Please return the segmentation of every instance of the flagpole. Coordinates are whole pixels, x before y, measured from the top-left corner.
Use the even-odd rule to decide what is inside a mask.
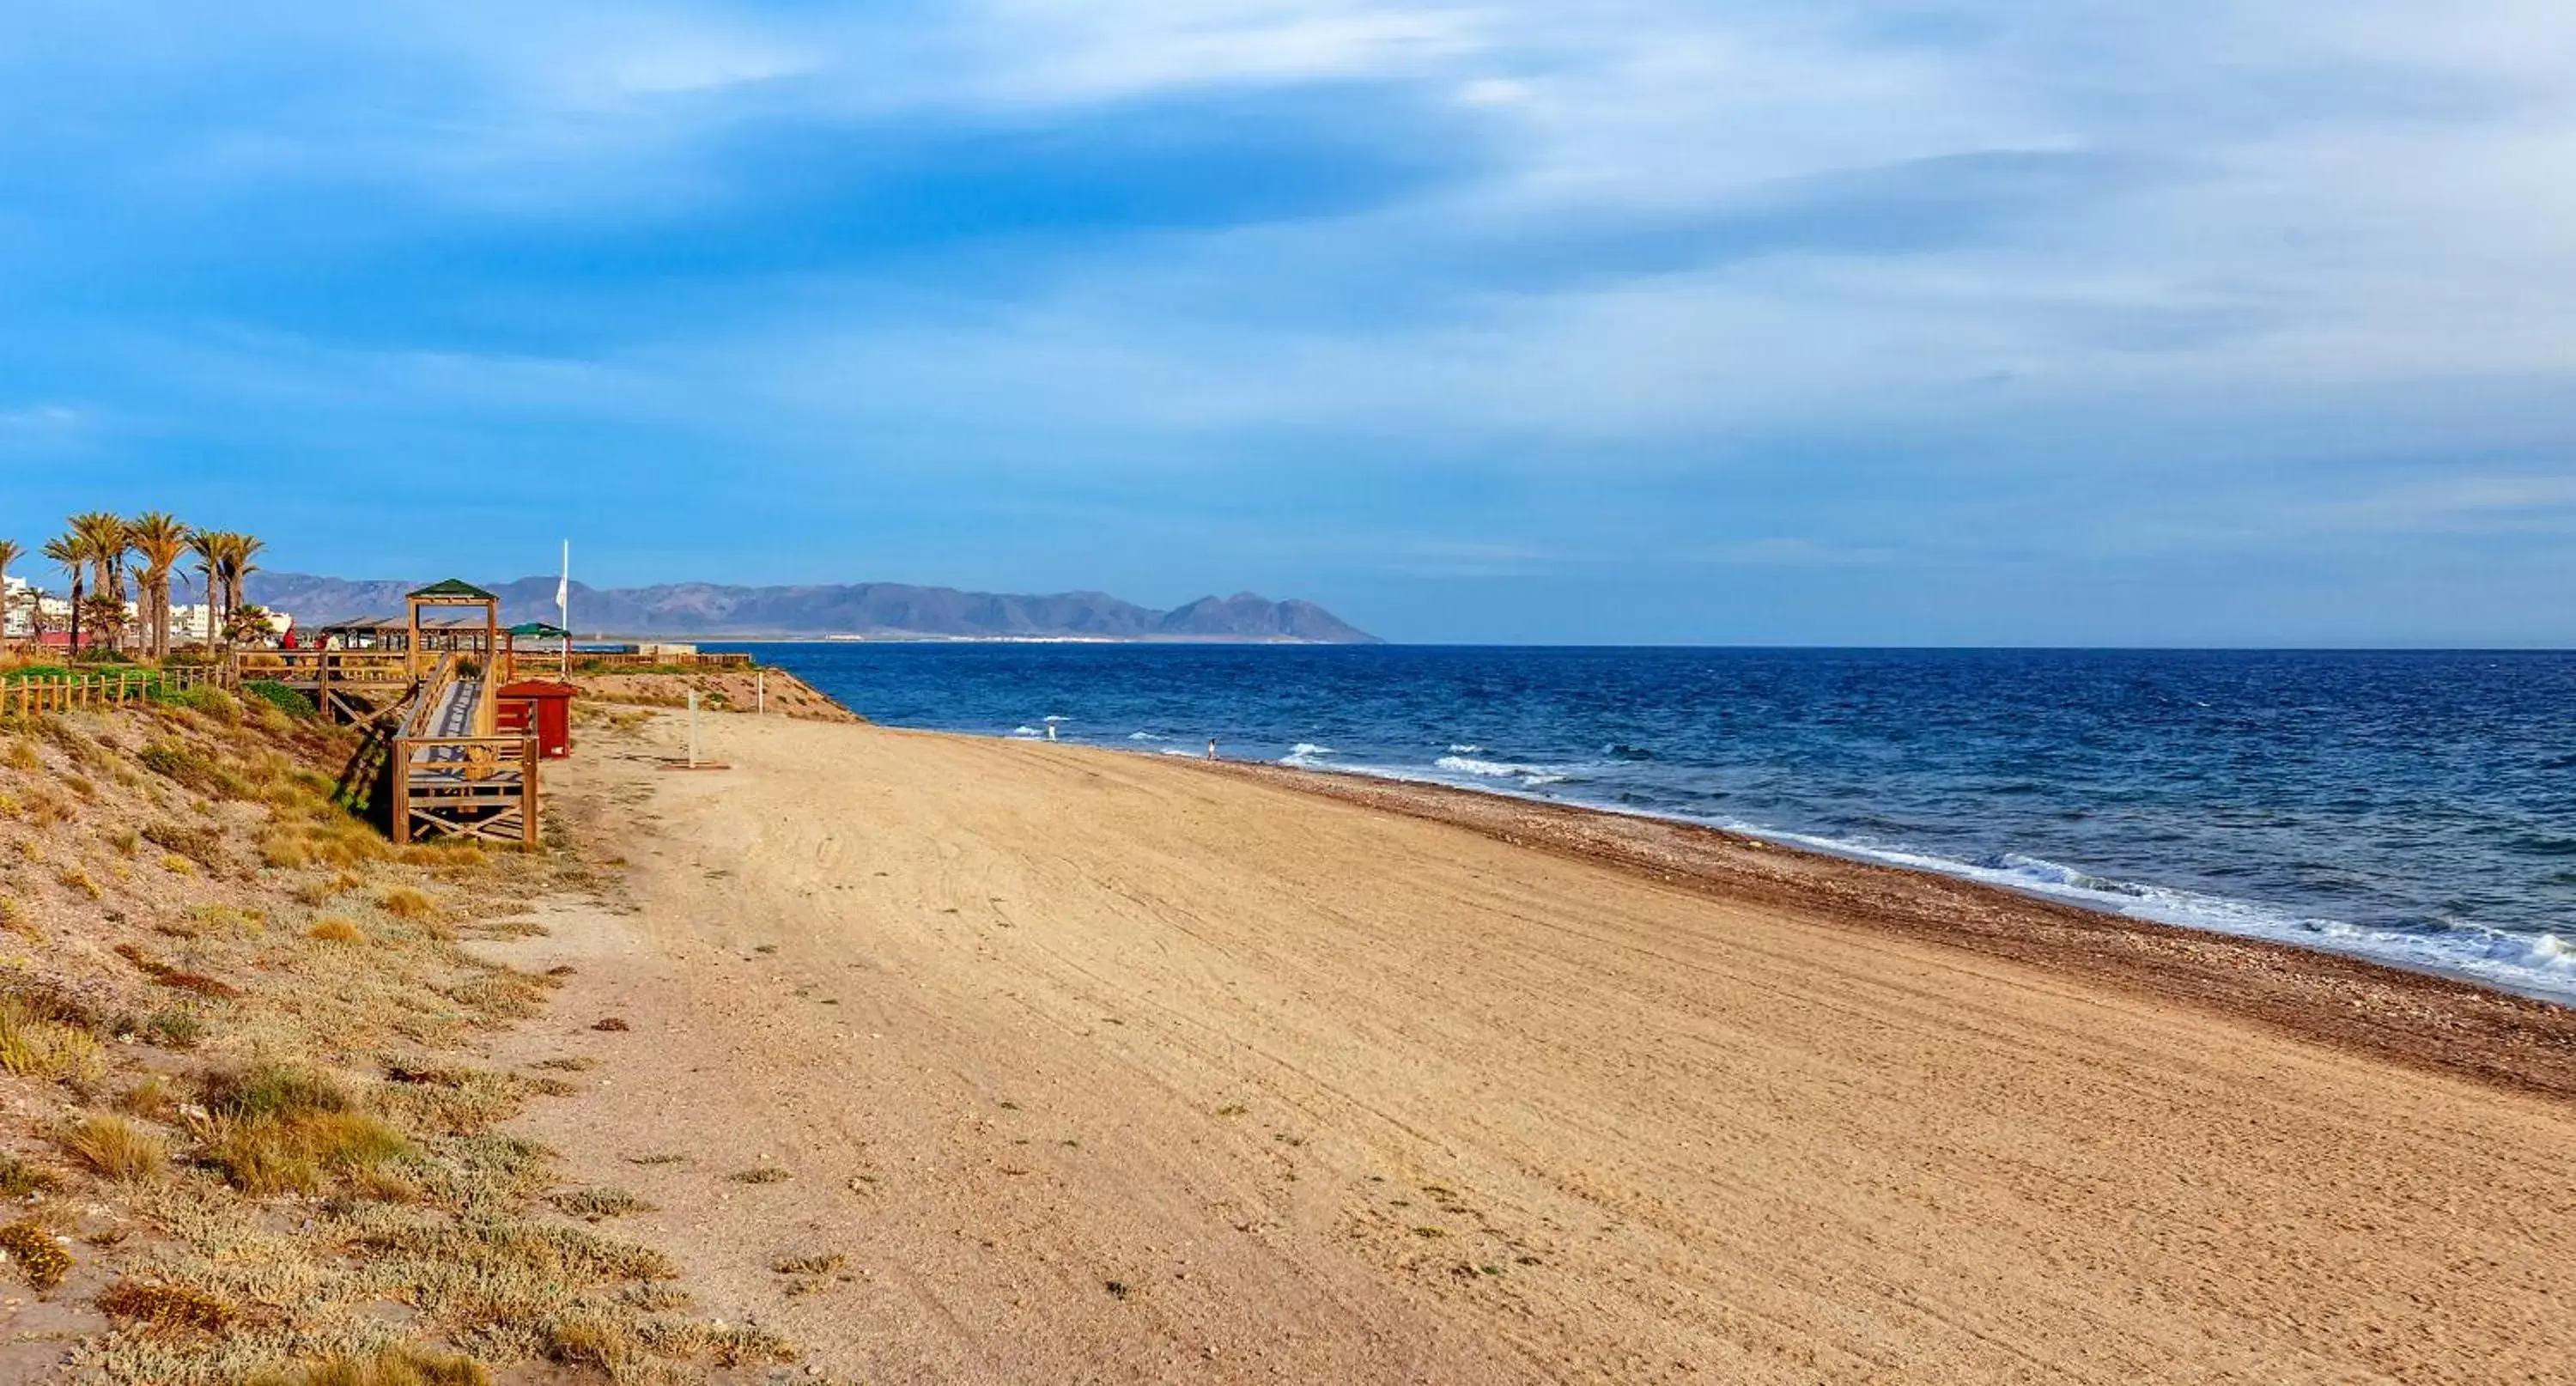
[[[563,542],[562,572],[558,588],[558,625],[563,632],[560,645],[561,661],[561,680],[568,682],[569,668],[569,649],[572,636],[568,613],[569,555],[569,539]]]

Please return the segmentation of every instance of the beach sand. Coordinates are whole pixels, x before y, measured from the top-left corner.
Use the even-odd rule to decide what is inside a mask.
[[[712,718],[704,739],[726,772],[666,772],[677,730],[667,717],[626,736],[595,735],[549,785],[587,844],[628,859],[625,909],[551,908],[547,936],[494,949],[521,966],[574,968],[550,1014],[503,1041],[502,1059],[593,1058],[581,1089],[518,1122],[582,1174],[660,1205],[620,1227],[677,1255],[703,1310],[790,1333],[831,1378],[875,1382],[2567,1382],[2576,1370],[2576,1103],[2565,1094],[2576,1038],[2568,1013],[2301,954],[2109,921],[1966,886],[1591,815],[1098,751],[747,717]]]

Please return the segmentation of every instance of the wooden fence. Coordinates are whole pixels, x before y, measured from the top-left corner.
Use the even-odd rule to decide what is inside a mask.
[[[97,672],[13,677],[0,676],[0,716],[20,717],[74,711],[99,711],[130,705],[203,686],[226,686],[228,671],[219,666],[169,668],[160,670],[116,669]]]
[[[748,669],[754,664],[753,656],[745,652],[701,652],[690,654],[586,653],[576,649],[571,655],[572,672],[615,672],[654,669]],[[543,666],[544,654],[534,650],[519,651],[520,662],[534,668]]]

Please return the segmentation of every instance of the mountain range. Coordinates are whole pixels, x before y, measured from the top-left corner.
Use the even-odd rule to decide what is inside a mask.
[[[631,588],[595,588],[576,583],[571,586],[571,624],[583,636],[726,638],[853,636],[896,638],[996,638],[1348,644],[1376,641],[1310,601],[1272,601],[1246,592],[1229,598],[1207,597],[1164,612],[1093,591],[1050,595],[1006,595],[886,583],[756,587],[687,583]],[[425,584],[410,580],[366,581],[288,573],[254,572],[248,581],[248,600],[287,613],[305,627],[362,616],[402,614],[405,594]],[[556,577],[532,576],[488,588],[500,598],[503,623],[554,622]]]

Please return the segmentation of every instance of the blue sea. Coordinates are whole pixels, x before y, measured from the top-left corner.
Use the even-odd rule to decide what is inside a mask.
[[[1006,737],[1044,736],[1146,753],[1201,755],[1212,736],[1224,757],[1478,789],[1706,823],[1839,854],[1942,872],[2145,919],[2332,950],[2576,1005],[2576,654],[1766,650],[839,643],[746,646],[880,723]]]

